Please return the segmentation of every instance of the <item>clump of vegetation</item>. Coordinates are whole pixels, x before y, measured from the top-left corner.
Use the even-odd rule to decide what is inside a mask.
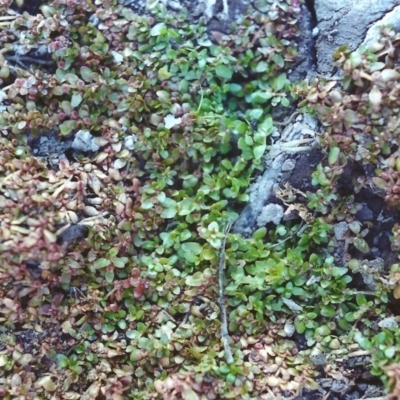
[[[298,1],[270,1],[259,11],[252,10],[232,27],[232,34],[208,36],[204,21],[191,26],[184,11],[172,16],[160,3],[146,16],[140,16],[113,0],[88,2],[55,0],[42,8],[42,15],[7,15],[8,9],[3,9],[1,66],[0,161],[0,319],[2,323],[0,355],[0,394],[6,399],[38,396],[77,399],[81,396],[142,399],[161,398],[252,398],[318,387],[315,380],[321,368],[331,376],[338,376],[339,363],[317,363],[318,358],[334,360],[362,347],[354,326],[371,328],[371,315],[377,318],[385,314],[389,286],[378,283],[367,294],[350,287],[354,269],[363,270],[365,263],[341,263],[332,255],[336,247],[334,221],[348,222],[345,244],[366,253],[365,228],[353,217],[359,208],[351,197],[344,199],[331,190],[355,144],[336,137],[341,129],[326,123],[329,135],[324,138],[329,149],[328,166],[319,165],[312,181],[321,188],[307,195],[307,217],[304,222],[286,222],[272,228],[261,227],[249,239],[223,230],[249,199],[246,192],[254,172],[263,167],[262,159],[268,149],[267,139],[274,129],[271,107],[289,105],[289,86],[285,71],[296,58],[297,17],[300,10]],[[307,88],[322,114],[338,107],[343,111],[342,126],[350,128],[356,113],[332,101],[346,95],[326,85]],[[218,270],[222,247],[226,267],[224,292],[233,362],[227,364],[221,339]],[[51,132],[63,143],[84,141],[49,159],[35,156],[29,137],[38,138]],[[40,344],[20,344],[15,328],[42,334]],[[297,349],[293,334],[305,336],[306,349]],[[378,151],[367,162],[380,162]],[[369,97],[376,102],[378,86]]]
[[[400,76],[398,71],[396,49],[398,47],[399,35],[389,28],[384,28],[378,41],[367,47],[361,47],[353,53],[346,47],[339,48],[333,56],[343,72],[343,81],[340,87],[338,81],[333,80],[329,82],[317,81],[310,86],[298,86],[295,92],[305,97],[299,105],[310,107],[321,117],[325,133],[321,139],[321,145],[330,151],[329,164],[329,174],[339,171],[338,175],[347,162],[356,161],[366,168],[374,168],[376,176],[366,173],[368,180],[357,183],[358,190],[364,185],[374,185],[385,192],[385,199],[390,206],[398,207],[397,185],[399,164],[398,157],[398,103],[397,94]],[[321,176],[325,176],[320,166]]]
[[[339,182],[346,167],[350,164],[361,166],[362,175],[353,177],[354,196],[364,188],[372,188],[373,192],[384,199],[389,210],[398,210],[400,202],[398,182],[399,178],[399,106],[398,91],[400,83],[399,65],[397,51],[399,45],[400,35],[389,27],[384,27],[377,42],[352,52],[346,47],[339,48],[333,55],[342,72],[342,82],[317,80],[310,85],[306,84],[298,85],[294,90],[295,95],[300,95],[300,105],[317,115],[321,119],[324,131],[319,140],[322,147],[328,154],[327,160],[319,165],[314,174],[314,183],[320,186],[320,199],[326,199],[317,206],[334,221],[345,221],[353,236],[346,244],[351,244],[362,253],[369,253],[369,248],[364,238],[368,233],[368,227],[348,215],[355,214],[361,205],[354,202],[354,197],[346,199],[347,212],[336,212],[335,207],[339,198],[338,193]],[[398,356],[396,350],[397,325],[396,318],[388,316],[378,324],[381,329],[368,323],[355,334],[356,341],[372,355],[372,374],[382,377],[387,389],[393,398],[399,397],[398,384],[395,378],[398,364]],[[383,266],[377,269],[379,259],[373,268],[372,261],[351,260],[345,255],[344,259],[353,272],[361,273],[365,283],[370,285],[381,294],[391,290],[395,299],[399,299],[399,268],[397,262],[391,265],[386,265],[386,276]],[[392,251],[399,252],[398,223],[393,226]],[[365,309],[371,312],[372,301],[362,302],[369,306]]]

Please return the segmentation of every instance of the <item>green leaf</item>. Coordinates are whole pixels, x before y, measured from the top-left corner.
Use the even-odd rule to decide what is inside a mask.
[[[335,315],[335,310],[332,306],[326,305],[322,307],[321,311],[321,315],[325,317],[334,317]]]
[[[248,118],[255,119],[255,120],[259,120],[262,116],[264,114],[264,110],[260,108],[254,108],[256,109],[252,109],[247,112]]]
[[[256,68],[256,72],[260,73],[263,72],[267,71],[268,67],[268,63],[265,61],[261,61],[257,64]]]
[[[241,85],[235,83],[231,83],[230,85],[229,83],[229,89],[231,93],[237,95],[243,91],[241,90],[243,90]]]
[[[182,393],[182,399],[185,400],[199,400],[199,396],[198,395],[194,390],[189,388],[185,388],[183,392]]]
[[[187,240],[190,239],[191,235],[192,235],[191,232],[187,229],[185,229],[185,230],[181,232],[179,236],[179,240],[182,242]]]
[[[380,189],[384,189],[385,190],[388,186],[388,182],[379,177],[373,177],[372,180],[376,187]]]
[[[327,336],[331,334],[331,332],[330,328],[326,325],[321,325],[323,326],[318,326],[315,330],[315,334],[318,335],[323,336]]]
[[[231,80],[234,71],[232,67],[230,67],[223,65],[218,65],[215,70],[216,74],[221,78],[229,80],[230,78]]]
[[[167,27],[165,23],[164,22],[160,22],[153,26],[151,30],[150,31],[150,36],[158,36],[162,34],[165,35],[167,32]]]
[[[164,209],[161,214],[161,217],[167,219],[174,218],[176,216],[177,212],[176,208],[167,208],[169,209]]]
[[[184,258],[187,262],[192,263],[196,262],[199,254],[200,254],[202,250],[202,246],[200,244],[193,242],[185,242],[187,243],[183,243],[178,251],[179,256]]]
[[[113,265],[117,268],[124,268],[128,260],[128,258],[126,257],[118,257],[120,258],[115,258],[113,261]]]
[[[277,77],[275,81],[275,85],[274,87],[276,91],[281,91],[284,87],[288,81],[287,76],[286,78],[286,73],[282,73]]]
[[[202,246],[199,244],[195,242],[186,242],[181,245],[181,249],[185,252],[192,253],[190,254],[198,255],[200,254],[202,250]]]
[[[123,319],[122,319],[118,321],[117,324],[120,329],[125,329],[127,325],[125,320]]]
[[[154,204],[152,200],[151,199],[147,199],[143,201],[142,202],[140,205],[141,209],[146,210],[152,209],[154,206]]]
[[[189,214],[193,211],[195,210],[196,206],[193,199],[189,198],[186,198],[179,203],[179,207],[180,209],[178,214],[181,216],[185,216]]]
[[[126,333],[127,338],[134,340],[138,339],[140,337],[140,333],[136,330],[128,330]]]
[[[71,106],[75,108],[76,107],[81,103],[83,98],[81,94],[73,94],[71,100]]]
[[[367,302],[366,297],[362,294],[357,294],[356,297],[356,301],[358,305],[358,306],[362,306],[367,304]]]
[[[252,237],[257,240],[263,239],[265,236],[267,232],[267,229],[264,227],[258,229],[253,233]]]
[[[330,165],[332,165],[336,163],[338,159],[340,154],[340,150],[339,147],[332,147],[329,152],[328,161]]]
[[[167,248],[169,248],[173,246],[175,242],[172,236],[169,232],[162,232],[160,235],[160,236],[163,241],[163,246]]]
[[[183,188],[186,189],[195,187],[198,184],[199,180],[198,178],[193,175],[189,175],[181,178],[183,181]]]
[[[212,43],[208,38],[207,35],[204,35],[204,36],[197,39],[197,44],[198,42],[199,46],[205,47],[209,47],[213,44]]]
[[[108,254],[109,257],[112,258],[117,256],[119,252],[119,249],[116,247],[114,247],[110,249],[107,254]]]
[[[353,239],[353,243],[356,249],[365,254],[370,252],[369,246],[365,240],[361,238],[357,238],[357,237]]]
[[[272,59],[279,67],[283,68],[284,66],[284,60],[282,56],[280,54],[276,53],[275,53],[272,58]]]
[[[271,103],[272,106],[276,106],[280,103],[281,99],[281,97],[280,96],[276,96],[272,98]]]
[[[253,148],[253,151],[254,159],[259,160],[264,155],[266,148],[266,144],[261,144],[263,145],[258,145]]]
[[[170,93],[168,91],[162,90],[160,90],[156,92],[156,93],[160,101],[169,103],[168,102],[170,101]]]
[[[77,121],[73,120],[67,120],[61,124],[59,128],[62,135],[67,135],[73,131],[77,126]]]
[[[158,71],[158,78],[162,81],[169,79],[172,76],[170,72],[165,68],[160,68]]]
[[[236,121],[234,125],[235,134],[236,133],[240,134],[242,135],[246,133],[249,129],[248,125],[245,122],[241,121]]]
[[[63,354],[57,354],[56,358],[59,364],[62,368],[67,368],[69,364],[69,359]]]
[[[288,107],[290,105],[290,101],[287,99],[289,98],[283,97],[281,99],[281,105],[285,107]]]
[[[374,346],[373,345],[367,338],[363,337],[361,333],[360,332],[356,332],[354,336],[354,339],[363,349],[368,350],[372,350]]]
[[[272,98],[273,94],[271,90],[267,90],[263,91],[260,90],[253,92],[250,97],[250,102],[253,104],[263,104],[265,103]]]
[[[105,278],[108,283],[112,283],[114,280],[114,272],[112,271],[107,271],[105,274]]]
[[[64,94],[63,90],[62,90],[61,86],[55,86],[54,88],[53,86],[51,93],[56,96],[60,96]]]
[[[64,77],[63,81],[67,81],[72,87],[76,87],[76,84],[79,80],[78,76],[74,74],[70,73],[67,73]]]
[[[211,260],[216,259],[217,255],[217,254],[215,250],[216,249],[211,248],[203,250],[202,255],[203,259],[210,261]]]
[[[186,277],[185,281],[186,285],[195,287],[200,286],[203,284],[204,284],[204,276],[202,272],[196,272],[196,273],[187,277]]]
[[[261,133],[263,137],[267,137],[268,135],[272,133],[273,129],[273,120],[269,115],[265,120],[260,123],[257,130],[257,135],[261,135]]]
[[[395,355],[397,351],[397,348],[392,346],[393,347],[389,347],[384,350],[385,357],[389,359],[393,359],[393,358]]]
[[[157,197],[161,205],[166,208],[176,208],[177,204],[177,202],[173,199],[169,197],[166,197],[165,193],[163,192],[161,192]]]
[[[106,267],[110,265],[111,263],[111,261],[105,258],[101,258],[97,260],[96,260],[94,264],[93,263],[93,268],[97,269],[101,269]]]

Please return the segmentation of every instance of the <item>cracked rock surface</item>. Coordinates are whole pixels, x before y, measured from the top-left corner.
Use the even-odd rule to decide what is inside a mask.
[[[400,0],[381,0],[377,1],[365,0],[338,0],[334,1],[324,0],[315,0],[314,6],[315,16],[317,21],[318,35],[315,41],[316,61],[316,71],[321,74],[333,74],[335,69],[332,63],[332,53],[340,46],[347,44],[354,50],[363,43],[368,31],[370,39],[373,35],[371,32],[375,31],[377,26],[388,23],[392,24],[398,31],[400,28],[400,9],[395,6],[400,6]]]
[[[311,79],[316,76],[328,77],[336,74],[336,68],[333,62],[332,54],[340,46],[349,45],[350,49],[355,50],[362,44],[367,44],[374,41],[380,26],[390,24],[400,29],[400,0],[384,0],[380,1],[360,0],[339,0],[335,1],[323,0],[309,0],[303,5],[299,23],[301,32],[298,42],[298,49],[299,55],[297,63],[288,74],[290,81],[295,82],[305,79]],[[274,193],[277,187],[286,181],[303,190],[304,186],[292,184],[297,181],[296,175],[298,171],[307,171],[310,175],[313,171],[310,166],[314,165],[315,149],[307,152],[302,152],[301,159],[296,152],[280,154],[275,159],[274,152],[284,141],[285,132],[292,130],[292,140],[301,140],[308,136],[304,132],[317,132],[320,127],[317,120],[308,117],[304,120],[298,119],[292,122],[282,129],[278,127],[277,131],[281,138],[276,140],[267,157],[266,168],[263,174],[250,188],[250,202],[244,209],[234,228],[236,232],[247,236],[260,226],[260,221],[270,221],[274,223],[279,223],[281,219],[266,212],[269,205],[273,204],[272,209],[280,214],[282,210],[278,210]],[[294,165],[293,169],[296,173],[289,175],[283,166],[291,160]],[[294,109],[290,109],[289,115],[287,110],[272,110],[275,115],[283,111],[281,119],[288,118]],[[306,185],[307,178],[303,177],[303,184]],[[323,158],[321,153],[317,159]]]

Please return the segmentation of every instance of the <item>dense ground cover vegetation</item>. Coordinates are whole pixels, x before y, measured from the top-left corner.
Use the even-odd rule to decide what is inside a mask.
[[[292,87],[285,72],[296,59],[297,18],[301,8],[297,1],[266,1],[237,21],[230,34],[208,32],[204,22],[190,24],[184,11],[173,16],[159,3],[144,17],[113,0],[88,2],[56,0],[41,8],[42,14],[11,16],[7,5],[3,6],[1,19],[0,202],[0,394],[4,399],[47,398],[167,399],[270,398],[274,395],[292,396],[304,388],[316,389],[321,375],[340,381],[352,376],[352,371],[372,356],[372,373],[383,377],[388,390],[395,390],[399,331],[388,305],[390,295],[398,296],[398,263],[391,267],[371,261],[367,239],[369,223],[356,220],[361,206],[353,199],[359,187],[369,184],[386,191],[389,205],[397,207],[397,95],[398,76],[394,50],[399,38],[390,30],[384,32],[379,46],[351,54],[345,48],[335,54],[344,71],[343,88],[328,81]],[[291,95],[299,97],[300,105],[317,114],[325,126],[319,142],[328,155],[313,175],[314,192],[303,193],[287,186],[285,196],[296,210],[307,210],[296,219],[257,230],[249,239],[225,230],[235,220],[248,199],[248,185],[260,170],[275,128],[271,107],[289,106]],[[349,159],[374,167],[378,173],[356,186],[355,194],[341,195],[338,182]],[[221,252],[225,265],[224,293],[233,362],[227,362],[221,338],[218,271]],[[357,272],[370,281],[367,289],[361,289],[352,283]],[[334,231],[341,222],[347,224],[342,239]],[[393,245],[397,251],[398,230],[395,226]]]

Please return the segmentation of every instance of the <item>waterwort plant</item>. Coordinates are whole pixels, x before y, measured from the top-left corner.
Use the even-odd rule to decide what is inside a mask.
[[[351,272],[347,266],[337,266],[333,257],[320,248],[334,248],[331,214],[347,216],[346,202],[335,194],[326,195],[346,160],[334,149],[329,158],[330,171],[319,166],[312,179],[322,187],[308,198],[308,219],[303,223],[286,222],[269,229],[262,227],[249,239],[230,233],[225,236],[225,300],[234,362],[227,365],[221,339],[218,300],[218,260],[226,223],[234,220],[249,197],[247,189],[255,171],[263,168],[263,156],[268,150],[267,139],[274,129],[271,107],[289,104],[287,69],[296,56],[297,18],[300,11],[299,1],[266,1],[235,22],[229,34],[208,33],[204,20],[189,24],[185,11],[172,16],[162,4],[155,5],[147,16],[139,16],[116,0],[87,2],[56,0],[35,17],[24,14],[5,23],[2,39],[4,49],[0,75],[4,106],[0,112],[1,139],[0,144],[0,274],[3,283],[0,293],[0,320],[4,330],[22,326],[44,333],[40,344],[24,350],[7,330],[0,337],[6,348],[0,351],[0,394],[7,400],[35,391],[37,396],[71,398],[107,396],[111,398],[255,398],[271,392],[281,396],[283,390],[294,393],[304,386],[315,388],[317,372],[309,358],[314,353],[338,351],[338,341],[346,342],[354,321],[365,324],[368,302],[349,287]],[[75,148],[51,158],[37,158],[27,141],[27,133],[36,139],[51,132],[62,142],[89,136],[90,148],[83,151]],[[20,58],[18,65],[12,62],[16,49],[24,54],[41,49],[52,62],[33,66],[30,58]],[[309,350],[300,352],[291,338],[295,331],[305,336]],[[384,310],[383,300],[373,305],[376,315]],[[354,234],[360,241],[362,229],[352,225]]]

